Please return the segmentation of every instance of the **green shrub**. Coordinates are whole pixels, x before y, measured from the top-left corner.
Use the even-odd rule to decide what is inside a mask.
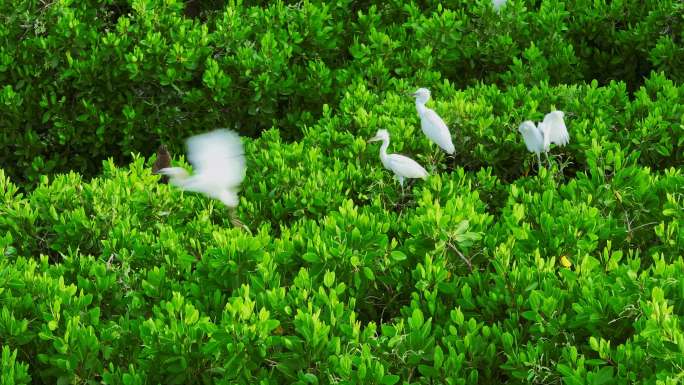
[[[3,384],[319,384],[500,384],[676,384],[683,380],[684,259],[684,111],[683,3],[675,1],[509,1],[498,14],[488,1],[274,2],[64,0],[50,3],[0,0],[0,149],[0,337]],[[249,230],[231,227],[231,213],[217,201],[164,184],[151,172],[156,144],[168,143],[176,165],[186,166],[181,143],[188,135],[216,127],[229,127],[243,133],[248,168],[236,214]],[[539,170],[517,130],[522,120],[541,120],[551,109],[565,110],[571,143],[551,149],[551,167]],[[448,157],[424,137],[410,92],[422,85],[433,90],[430,104],[451,128],[457,153]],[[366,142],[380,128],[391,133],[390,152],[409,155],[430,171],[427,180],[410,180],[404,192],[378,159],[379,145]]]
[[[2,351],[1,372],[0,378],[3,384],[12,385],[30,384],[31,377],[28,373],[28,365],[17,362],[17,349],[11,352],[7,346],[3,346]]]
[[[29,366],[31,378],[42,383],[97,380],[110,384],[149,383],[310,383],[336,380],[354,383],[427,383],[432,380],[460,383],[497,382],[554,382],[581,383],[630,381],[675,383],[682,362],[680,320],[683,303],[678,277],[682,274],[681,190],[684,180],[680,170],[654,171],[638,165],[638,153],[626,158],[616,142],[608,153],[596,144],[586,155],[588,169],[563,183],[557,174],[545,171],[504,185],[489,171],[469,172],[462,168],[437,174],[411,186],[412,196],[401,197],[372,154],[367,161],[339,147],[271,173],[252,173],[286,179],[287,172],[306,174],[332,163],[358,162],[359,185],[344,183],[350,174],[335,168],[318,183],[345,185],[334,206],[317,209],[317,200],[292,200],[290,209],[307,213],[293,218],[272,217],[273,210],[253,205],[266,199],[260,190],[245,189],[238,215],[251,220],[253,235],[230,227],[226,210],[202,197],[160,184],[140,157],[126,170],[104,162],[104,175],[87,182],[74,173],[43,180],[35,190],[23,197],[3,175],[0,214],[0,296],[3,306],[0,339]],[[324,130],[312,128],[300,143],[286,144],[274,140],[269,152],[257,152],[257,162],[267,165],[264,158],[285,159],[292,148],[319,148],[307,141],[337,137],[350,139],[364,152],[371,151],[351,134]],[[287,187],[288,194],[270,196],[271,208],[312,192],[310,184],[296,182]],[[370,177],[388,180],[370,196],[366,182]],[[276,139],[273,131],[259,140],[247,140],[250,153],[260,147],[263,139]],[[345,116],[329,116],[331,124]]]
[[[651,70],[663,71],[673,81],[682,82],[684,53],[681,42],[684,6],[678,1],[626,1],[607,3],[588,1],[552,2],[510,1],[500,14],[494,13],[489,0],[440,3],[389,2],[365,7],[350,1],[258,4],[166,1],[60,1],[43,5],[34,1],[0,1],[4,22],[0,28],[0,146],[0,164],[21,184],[37,185],[39,175],[76,169],[88,177],[97,174],[100,161],[112,156],[118,164],[130,161],[130,152],[151,153],[160,141],[179,151],[182,138],[210,127],[230,127],[252,137],[276,125],[285,139],[301,138],[303,127],[314,124],[326,104],[336,109],[348,91],[361,81],[375,94],[401,83],[400,93],[420,86],[439,87],[443,79],[460,88],[482,81],[505,89],[516,85],[567,84],[598,79],[601,84],[622,80],[629,91],[637,90]],[[682,113],[660,110],[676,121]],[[649,129],[658,115],[644,122]]]

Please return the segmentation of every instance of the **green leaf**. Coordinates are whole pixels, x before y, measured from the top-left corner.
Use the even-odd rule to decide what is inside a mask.
[[[591,336],[589,340],[589,344],[592,349],[593,350],[598,352],[599,350],[599,342],[595,337]]]
[[[456,230],[455,228],[455,233],[460,234],[461,234],[465,233],[469,226],[469,221],[467,220],[463,220],[458,224]]]
[[[365,277],[369,280],[373,281],[375,280],[375,276],[372,270],[368,267],[364,267],[363,269]]]
[[[393,385],[399,382],[400,378],[398,375],[384,375],[381,381],[381,384],[384,385]]]
[[[434,365],[435,369],[440,369],[442,365],[444,357],[443,351],[439,345],[437,345],[434,352],[433,357]]]
[[[606,364],[606,361],[601,359],[588,359],[585,361],[585,365],[590,366],[601,366]]]
[[[418,330],[423,325],[424,321],[423,313],[420,309],[416,308],[415,310],[414,308],[412,315],[409,320],[409,324],[412,330]]]
[[[609,366],[600,369],[598,373],[595,374],[592,381],[590,381],[590,384],[595,385],[601,385],[611,383],[613,383],[614,379],[613,372],[613,368]]]
[[[325,275],[324,276],[324,285],[329,288],[330,288],[333,286],[335,279],[335,272],[333,271],[326,271]]]
[[[556,368],[561,375],[565,376],[570,377],[574,376],[574,372],[569,366],[562,364],[558,364],[556,367]]]
[[[320,260],[317,254],[310,252],[308,252],[303,255],[302,254],[302,259],[303,259],[308,262],[312,263],[316,263],[320,261]]]
[[[305,381],[310,384],[317,384],[319,383],[318,379],[315,375],[310,373],[307,373],[303,375]]]
[[[529,310],[531,311],[526,311],[522,313],[523,318],[524,318],[531,321],[537,321],[538,317],[538,314],[534,311]]]
[[[425,365],[421,364],[419,365],[418,366],[419,371],[423,376],[430,377],[438,377],[439,373],[432,367]]]
[[[402,252],[397,250],[393,250],[390,255],[393,260],[396,261],[402,261],[407,259],[407,255]]]

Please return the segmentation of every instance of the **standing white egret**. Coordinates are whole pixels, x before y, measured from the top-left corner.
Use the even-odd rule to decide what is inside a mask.
[[[492,5],[494,10],[498,13],[501,8],[506,4],[506,0],[492,0]]]
[[[544,152],[549,163],[548,153],[551,142],[564,147],[569,141],[569,135],[564,120],[564,112],[555,110],[545,115],[544,120],[536,125],[531,121],[525,121],[519,127],[519,131],[523,136],[527,148],[530,152],[536,153],[540,169],[542,166],[540,153]]]
[[[384,129],[380,129],[373,138],[369,139],[368,142],[381,141],[383,142],[380,149],[380,159],[385,168],[391,171],[395,174],[395,178],[398,179],[403,191],[403,183],[405,178],[420,178],[425,179],[428,175],[427,171],[418,163],[410,158],[399,154],[387,154],[387,149],[389,145],[390,139],[388,131]]]
[[[176,167],[169,167],[161,169],[157,173],[169,176],[169,183],[187,191],[198,192],[214,199],[220,200],[224,204],[230,208],[231,220],[235,226],[245,227],[235,216],[235,207],[239,204],[238,190],[245,176],[246,165],[243,147],[239,135],[231,130],[220,129],[211,132],[191,137],[186,142],[188,159],[193,166],[194,174],[190,176],[184,168]]]
[[[430,91],[425,88],[421,88],[411,95],[415,98],[416,108],[421,121],[421,128],[425,135],[432,141],[449,154],[453,154],[455,152],[455,148],[448,127],[439,115],[434,111],[426,107],[425,105],[430,98]]]

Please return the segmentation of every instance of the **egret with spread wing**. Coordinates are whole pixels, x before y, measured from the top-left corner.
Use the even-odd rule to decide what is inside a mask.
[[[369,139],[368,142],[383,141],[380,150],[380,159],[385,168],[391,171],[395,174],[395,178],[398,179],[403,191],[404,178],[420,178],[425,179],[428,175],[427,171],[419,164],[410,158],[399,154],[387,154],[387,147],[388,149],[390,139],[388,131],[384,129],[380,129],[373,138]]]
[[[519,131],[522,135],[527,148],[531,152],[536,154],[540,168],[542,167],[540,154],[544,152],[549,163],[548,152],[550,149],[550,144],[553,143],[560,146],[564,146],[569,143],[569,135],[564,120],[564,113],[561,111],[552,111],[545,116],[544,120],[536,125],[531,121],[525,121],[519,127]]]
[[[425,88],[421,88],[411,95],[415,98],[416,108],[421,121],[421,128],[425,135],[433,142],[449,154],[452,154],[456,151],[448,128],[446,124],[438,114],[433,110],[424,106],[430,98],[430,91]]]
[[[239,135],[231,130],[220,129],[211,132],[191,137],[186,142],[188,152],[187,156],[194,169],[194,174],[190,176],[184,168],[176,167],[163,168],[157,173],[169,176],[169,183],[184,190],[201,193],[211,198],[219,200],[231,209],[233,224],[244,227],[234,216],[234,209],[239,203],[238,189],[245,176],[246,164],[243,147]]]

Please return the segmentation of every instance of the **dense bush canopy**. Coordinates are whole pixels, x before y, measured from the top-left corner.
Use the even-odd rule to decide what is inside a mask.
[[[509,1],[497,14],[489,1],[283,2],[141,0],[59,1],[0,0],[0,275],[0,383],[5,384],[523,384],[678,384],[684,381],[684,87],[684,5],[678,1]],[[151,171],[157,144],[168,143],[176,164],[184,165],[183,138],[218,127],[233,128],[243,134],[248,168],[236,214],[252,232],[232,227],[227,209],[218,202],[162,184]],[[571,144],[552,150],[554,166],[538,170],[517,129],[522,120],[539,120],[552,109],[565,111]],[[402,190],[378,161],[378,146],[365,142],[380,128],[392,133],[391,151],[410,155],[432,174]],[[428,103],[450,125],[456,156],[448,158],[424,137],[409,91],[428,86],[434,98]]]
[[[314,124],[326,105],[336,107],[348,92],[361,84],[382,99],[388,90],[412,91],[419,86],[435,89],[448,80],[456,89],[482,82],[506,88],[543,82],[551,85],[598,81],[601,86],[614,80],[623,82],[628,93],[638,90],[651,71],[663,72],[676,83],[684,82],[684,4],[676,0],[566,1],[510,1],[499,15],[493,11],[489,0],[436,2],[391,1],[375,4],[357,1],[269,3],[203,1],[157,0],[63,0],[48,2],[32,0],[0,0],[3,22],[0,28],[0,145],[7,150],[0,153],[0,159],[9,175],[21,181],[37,182],[39,174],[73,169],[92,177],[99,169],[99,160],[112,157],[120,164],[128,160],[131,152],[150,153],[160,140],[180,148],[182,137],[213,127],[235,128],[245,135],[257,136],[262,130],[277,127],[285,139],[300,138],[304,127]]]

